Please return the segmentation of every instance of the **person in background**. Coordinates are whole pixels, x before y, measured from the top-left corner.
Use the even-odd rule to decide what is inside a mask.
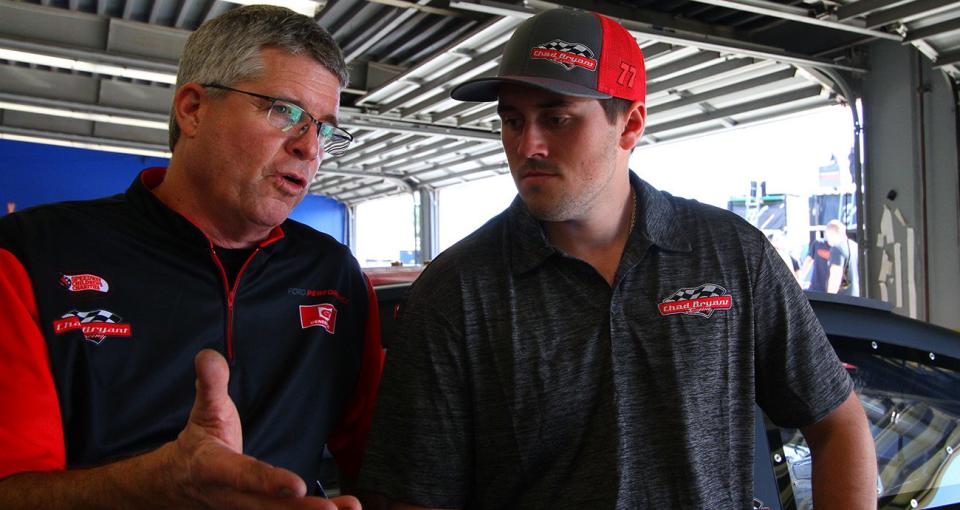
[[[826,291],[830,293],[854,296],[859,296],[858,253],[858,246],[856,242],[849,239],[847,235],[845,226],[838,220],[831,220],[827,225],[825,231],[825,240],[829,244],[828,273],[828,278]]]
[[[555,9],[532,16],[519,26],[506,45],[497,76],[469,80],[451,90],[453,99],[497,102],[503,146],[519,195],[508,209],[433,260],[412,287],[387,363],[359,486],[385,495],[395,508],[549,509],[752,508],[755,402],[780,426],[801,428],[812,451],[815,508],[869,509],[876,506],[876,465],[873,441],[851,380],[835,354],[795,279],[762,233],[733,213],[659,192],[628,169],[630,154],[642,135],[646,119],[644,61],[635,39],[618,22],[589,12]]]
[[[320,481],[327,445],[346,478],[357,477],[383,360],[375,295],[349,250],[331,237],[286,218],[303,198],[322,160],[344,151],[352,137],[337,125],[340,91],[347,83],[346,65],[334,39],[310,18],[277,6],[238,7],[204,24],[189,37],[183,52],[171,113],[169,167],[144,170],[125,193],[95,201],[62,203],[23,210],[0,219],[0,413],[0,506],[4,508],[170,508],[309,509],[360,508],[351,495],[326,500]]]
[[[790,252],[789,240],[781,229],[771,234],[770,239],[772,245],[787,266],[791,271],[799,283],[802,281],[802,276],[799,262]]]
[[[827,292],[827,288],[829,277],[830,246],[826,239],[814,239],[810,244],[808,254],[801,269],[801,273],[810,275],[809,283],[807,290],[819,292]]]

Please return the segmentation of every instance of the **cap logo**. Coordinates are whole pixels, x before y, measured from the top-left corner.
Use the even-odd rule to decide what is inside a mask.
[[[580,67],[591,71],[596,71],[598,64],[594,52],[584,44],[578,43],[570,43],[557,39],[553,41],[539,45],[531,49],[530,58],[535,59],[543,59],[551,61],[563,67],[568,71],[572,70],[576,67]]]
[[[716,310],[728,310],[732,308],[733,304],[732,296],[728,294],[727,290],[718,285],[708,283],[696,287],[679,289],[670,296],[662,300],[658,307],[661,315],[667,316],[676,314],[693,315],[708,319]]]

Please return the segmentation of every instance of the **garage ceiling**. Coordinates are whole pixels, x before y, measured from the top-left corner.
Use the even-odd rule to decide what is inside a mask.
[[[647,59],[649,124],[641,144],[655,144],[762,121],[844,101],[845,90],[837,79],[868,71],[862,45],[879,39],[912,45],[956,80],[960,75],[960,1],[927,0],[789,1],[747,0],[584,0],[505,2],[477,0],[279,0],[283,4],[310,13],[331,32],[343,48],[352,70],[351,84],[343,94],[342,123],[357,139],[345,156],[325,161],[310,191],[350,204],[423,187],[436,188],[509,171],[499,148],[498,121],[492,104],[459,103],[448,98],[449,89],[464,79],[495,73],[501,48],[519,22],[537,12],[560,5],[596,10],[619,20],[637,37]],[[166,155],[167,113],[172,96],[178,57],[190,30],[239,4],[218,0],[0,0],[0,138],[42,140],[138,153]]]

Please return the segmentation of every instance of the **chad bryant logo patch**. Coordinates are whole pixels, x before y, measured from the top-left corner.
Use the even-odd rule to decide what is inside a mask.
[[[541,44],[531,49],[530,57],[536,59],[546,59],[560,65],[569,71],[575,67],[580,67],[591,71],[595,71],[598,64],[593,51],[588,47],[580,43],[570,43],[557,39],[547,43]]]
[[[86,340],[99,345],[107,336],[118,336],[127,337],[131,336],[131,326],[122,322],[121,317],[107,310],[82,311],[72,310],[53,322],[54,330],[57,335],[71,331],[81,330]]]
[[[106,280],[99,276],[91,274],[82,274],[74,275],[60,274],[59,279],[59,283],[68,290],[72,292],[88,291],[109,292],[109,285]]]
[[[658,306],[661,315],[671,315],[678,314],[695,315],[705,318],[709,318],[715,310],[729,310],[733,304],[732,298],[724,288],[715,284],[704,284],[697,287],[689,288],[681,288],[672,295],[664,299]]]
[[[299,307],[301,326],[304,330],[309,327],[320,326],[330,334],[334,334],[337,314],[337,311],[333,304],[326,303],[313,305],[300,305]]]

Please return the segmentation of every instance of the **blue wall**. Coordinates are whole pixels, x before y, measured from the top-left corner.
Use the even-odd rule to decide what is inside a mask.
[[[14,201],[17,210],[57,201],[97,198],[123,192],[142,169],[153,166],[167,166],[167,159],[5,140],[0,140],[0,215],[6,214],[6,204]],[[292,218],[329,234],[341,242],[345,242],[345,206],[327,197],[310,195],[290,214]]]

